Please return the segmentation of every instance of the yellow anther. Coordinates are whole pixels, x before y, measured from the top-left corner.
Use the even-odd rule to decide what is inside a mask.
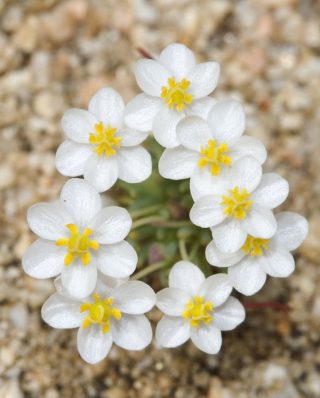
[[[229,149],[227,144],[223,143],[218,146],[215,140],[209,140],[207,146],[208,147],[202,147],[200,151],[200,158],[198,162],[198,167],[203,168],[209,166],[212,175],[219,175],[221,170],[221,165],[229,166],[233,163],[231,157],[227,155]]]
[[[247,191],[246,189],[241,189],[237,186],[233,189],[229,189],[230,196],[223,195],[221,205],[224,206],[223,213],[229,217],[233,217],[240,220],[244,219],[249,211],[251,210],[252,202],[250,199],[251,195]]]
[[[93,234],[93,231],[89,228],[85,228],[81,235],[77,226],[73,224],[69,224],[65,226],[70,230],[70,238],[63,238],[56,240],[56,246],[67,246],[67,253],[64,258],[64,264],[67,266],[73,262],[76,257],[81,257],[82,265],[87,265],[90,263],[91,257],[89,250],[91,249],[95,250],[99,250],[99,244],[97,241],[89,239],[89,236]]]
[[[193,98],[192,94],[186,92],[189,89],[190,83],[188,80],[184,79],[179,82],[176,82],[174,76],[168,79],[168,87],[162,86],[161,98],[163,98],[169,109],[175,108],[179,113],[183,109],[188,105],[192,103],[192,98]]]
[[[242,249],[244,253],[253,257],[256,256],[260,256],[263,254],[264,250],[268,250],[268,245],[269,239],[267,239],[257,238],[250,235],[248,235],[246,240],[244,244],[241,249]]]
[[[87,312],[89,313],[84,319],[82,324],[83,328],[87,328],[92,324],[98,324],[101,326],[103,333],[109,332],[110,328],[110,319],[113,318],[116,320],[120,320],[122,315],[120,310],[112,306],[113,302],[113,298],[105,298],[103,301],[98,294],[94,293],[92,296],[94,301],[93,303],[83,303],[80,307],[80,313]]]
[[[206,301],[205,303],[204,297],[196,296],[190,300],[185,306],[186,309],[182,312],[182,316],[184,319],[189,321],[191,327],[199,327],[203,323],[207,325],[213,321],[213,303]]]
[[[94,128],[95,132],[90,134],[89,138],[89,142],[95,147],[94,150],[101,157],[104,153],[107,158],[116,154],[116,149],[120,148],[120,144],[123,137],[116,137],[117,128],[113,128],[109,125],[105,129],[103,122],[99,123],[95,124]]]

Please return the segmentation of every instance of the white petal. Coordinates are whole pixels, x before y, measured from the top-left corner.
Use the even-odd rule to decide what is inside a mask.
[[[152,129],[154,117],[161,111],[163,101],[159,98],[152,97],[145,94],[139,94],[128,103],[125,110],[125,124],[131,128],[139,130],[145,132],[150,132]]]
[[[178,261],[172,268],[169,274],[169,288],[176,288],[184,291],[192,295],[196,295],[199,288],[202,283],[205,279],[204,275],[201,270],[197,266],[192,263],[188,261]]]
[[[157,300],[156,304],[159,309],[165,314],[171,316],[180,316],[185,309],[185,305],[190,301],[191,295],[184,291],[176,288],[165,288],[158,292],[156,296],[157,296]]]
[[[95,94],[91,99],[89,105],[89,111],[96,116],[96,117],[100,123],[101,120],[106,128],[109,125],[115,128],[118,128],[122,126],[124,111],[125,106],[122,98],[116,91],[111,88],[103,88],[98,90]]]
[[[261,165],[265,162],[267,155],[266,149],[259,139],[253,137],[245,135],[235,140],[232,144],[230,148],[231,150],[230,155],[232,158],[233,162],[243,157],[249,156],[255,158]]]
[[[73,177],[83,175],[84,171],[84,166],[87,160],[92,153],[92,149],[90,145],[77,143],[70,140],[66,140],[58,147],[55,158],[55,164],[58,171],[63,175]]]
[[[218,63],[214,62],[206,62],[197,65],[191,70],[187,76],[187,80],[191,82],[189,92],[196,98],[201,98],[206,96],[210,94],[217,86],[220,73],[220,67]]]
[[[236,290],[241,293],[245,295],[250,296],[254,294],[260,290],[265,283],[266,279],[266,274],[261,267],[259,263],[258,257],[254,257],[246,256],[237,264],[229,268],[228,269],[228,273],[231,283]]]
[[[216,103],[212,108],[208,115],[208,123],[212,129],[213,135],[221,142],[228,143],[235,139],[239,137],[243,134],[245,127],[245,115],[244,110],[241,104],[234,100],[224,100]]]
[[[239,300],[233,297],[229,297],[225,303],[217,309],[214,313],[214,323],[220,330],[225,331],[232,330],[245,320],[245,310],[243,306]]]
[[[204,120],[197,116],[187,116],[178,123],[177,128],[177,132],[178,138],[182,145],[187,148],[195,151],[200,152],[202,146],[207,146],[209,140],[213,138],[210,129],[208,125]]]
[[[221,223],[226,217],[222,210],[221,201],[221,197],[214,195],[207,195],[209,196],[204,196],[198,199],[194,204],[191,209],[190,214],[190,218],[192,223],[203,228],[213,227]]]
[[[225,274],[219,273],[221,274],[216,274],[209,277],[202,283],[199,289],[198,294],[200,297],[204,297],[206,301],[212,302],[215,308],[224,303],[230,295],[232,288],[228,276]]]
[[[99,192],[103,192],[109,189],[114,185],[117,180],[119,172],[118,169],[118,164],[117,155],[108,157],[103,156],[99,157],[98,155],[94,154],[90,156],[85,165],[84,172],[84,177],[86,181],[92,185]]]
[[[32,231],[39,236],[44,239],[52,240],[56,240],[62,237],[66,236],[67,232],[66,225],[70,223],[74,223],[74,218],[72,215],[64,205],[58,202],[53,203],[41,203],[33,205],[32,207],[28,209],[27,216],[28,223]]]
[[[163,347],[166,348],[173,348],[181,345],[185,343],[190,337],[190,327],[189,322],[187,322],[181,317],[163,316],[157,325],[155,335],[156,343],[159,348]]]
[[[119,152],[118,164],[119,170],[119,178],[124,181],[130,183],[137,183],[141,182],[145,180],[151,175],[152,169],[152,164],[151,157],[149,153],[146,149],[141,146],[135,146],[137,147],[126,148],[122,148]]]
[[[277,224],[276,220],[271,210],[255,204],[251,207],[251,211],[247,215],[242,221],[242,227],[244,231],[248,234],[259,238],[268,239],[272,237],[276,233]]]
[[[239,262],[245,255],[245,253],[241,250],[239,250],[233,253],[224,253],[219,250],[215,244],[214,241],[211,241],[206,248],[205,254],[206,258],[209,263],[209,264],[213,265],[217,267],[228,267],[233,265]]]
[[[129,128],[123,128],[118,132],[117,136],[122,138],[121,142],[121,146],[128,147],[130,147],[138,145],[142,143],[148,136],[148,132],[144,132],[137,130]]]
[[[161,53],[159,59],[168,71],[179,81],[186,77],[189,72],[195,65],[195,58],[193,52],[183,44],[174,43],[167,46]]]
[[[153,128],[154,136],[157,142],[164,147],[168,148],[172,148],[178,146],[180,142],[177,136],[176,127],[178,123],[184,116],[183,112],[178,112],[174,110],[170,109],[165,106],[163,106],[160,112],[155,116],[153,124]]]
[[[287,181],[279,175],[275,173],[267,173],[262,175],[260,183],[252,195],[252,200],[259,205],[267,208],[272,209],[278,206],[284,202],[288,195],[289,191],[289,186]]]
[[[288,277],[294,271],[295,267],[295,262],[293,257],[287,249],[277,246],[266,251],[265,255],[259,258],[261,267],[267,274],[273,277],[282,277],[280,278]]]
[[[199,157],[197,153],[193,151],[186,149],[182,146],[178,146],[178,147],[170,149],[166,149],[161,156],[159,162],[159,172],[161,176],[168,179],[177,180],[189,178],[197,165],[197,162]]]
[[[100,196],[97,192],[92,185],[81,179],[69,179],[65,184],[62,189],[60,196],[60,200],[67,208],[73,215],[79,227],[86,227],[91,219],[94,217],[101,208],[101,200]]]
[[[207,120],[208,115],[213,105],[218,101],[211,97],[203,97],[205,98],[197,99],[193,100],[192,104],[189,105],[187,111],[185,112],[189,115],[195,115],[201,117],[202,119]]]
[[[167,86],[170,75],[168,71],[162,66],[160,62],[154,60],[148,59],[144,59],[137,61],[134,70],[135,77],[138,85],[146,94],[153,96],[160,97],[161,93],[161,89],[163,86]]]
[[[275,241],[279,246],[283,246],[290,251],[297,249],[302,243],[306,237],[308,233],[308,223],[306,219],[300,215],[296,213],[292,212],[283,212],[276,215],[276,218],[278,225],[277,231],[274,237]]]
[[[246,189],[250,193],[257,187],[261,180],[262,170],[261,166],[258,161],[253,158],[249,157],[244,157],[235,162],[233,165],[229,175],[230,181],[232,188],[237,186],[241,189]]]
[[[111,348],[112,344],[112,336],[110,332],[104,334],[100,325],[91,325],[87,328],[80,328],[77,335],[77,345],[79,353],[83,360],[91,364],[95,364],[103,360],[108,354]]]
[[[101,244],[112,244],[117,243],[123,240],[128,234],[131,228],[132,222],[130,215],[126,209],[116,206],[109,206],[101,210],[92,221],[90,225],[94,231],[93,239],[97,240]]]
[[[196,167],[191,177],[190,182],[190,189],[193,200],[195,201],[203,196],[210,195],[220,195],[227,194],[228,184],[228,179],[221,176],[213,177],[209,169],[207,168],[202,168]]]
[[[84,265],[79,261],[74,261],[71,265],[63,267],[62,274],[62,283],[68,294],[78,299],[82,299],[90,295],[94,290],[96,285],[97,279],[97,269],[94,256],[91,256],[91,260],[88,265]]]
[[[122,278],[130,276],[134,271],[136,267],[138,259],[137,254],[133,247],[129,243],[125,241],[120,242],[115,244],[109,245],[101,245],[97,253],[97,266],[99,271],[108,276],[115,278]]]
[[[85,110],[77,109],[73,108],[65,112],[61,120],[61,125],[63,130],[68,138],[79,143],[89,144],[89,135],[94,131],[94,126],[98,121],[93,114]]]
[[[212,229],[212,233],[214,241],[218,249],[225,253],[233,253],[239,250],[242,246],[246,240],[247,234],[242,228],[240,222],[232,218],[226,220],[222,223]]]
[[[220,350],[222,343],[222,337],[221,332],[218,328],[214,326],[214,322],[208,326],[202,326],[198,328],[193,328],[191,331],[191,339],[194,345],[199,349],[204,352],[208,354],[217,354]]]
[[[25,272],[29,275],[35,278],[41,279],[50,278],[56,276],[61,273],[64,265],[64,257],[66,253],[66,249],[61,247],[56,246],[54,242],[41,239],[39,239],[32,243],[32,244],[24,254],[22,258],[22,265]]]
[[[142,350],[151,343],[152,337],[152,329],[150,323],[147,318],[143,315],[130,315],[122,314],[121,319],[112,323],[112,334],[115,345],[116,344],[120,347],[129,350]]]
[[[139,281],[129,281],[122,284],[116,288],[113,295],[115,308],[116,307],[122,312],[135,315],[139,314],[143,314],[151,310],[154,306],[156,302],[156,296],[153,290],[150,286],[143,282]]]
[[[49,297],[43,305],[41,311],[41,315],[44,321],[53,328],[64,329],[76,328],[80,326],[84,315],[80,313],[80,307],[81,303],[63,296],[59,294],[55,293]]]

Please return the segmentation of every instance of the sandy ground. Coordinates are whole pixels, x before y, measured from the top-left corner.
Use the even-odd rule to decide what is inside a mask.
[[[120,398],[130,397],[221,398],[277,398],[320,397],[320,257],[319,189],[320,149],[320,7],[318,1],[272,0],[215,1],[211,0],[121,0],[0,0],[0,335],[0,398],[34,397],[39,398],[97,397]],[[96,366],[85,365],[76,352],[74,332],[53,330],[43,324],[39,314],[41,305],[53,290],[52,281],[36,281],[23,274],[20,263],[22,254],[34,239],[25,222],[25,211],[32,203],[55,199],[65,179],[56,172],[54,166],[54,153],[62,138],[59,120],[63,112],[70,107],[86,107],[89,98],[100,87],[109,85],[120,91],[127,101],[139,91],[131,73],[134,62],[138,59],[137,45],[157,54],[167,44],[177,41],[182,42],[194,49],[199,61],[215,60],[221,63],[221,81],[214,95],[218,98],[234,97],[242,101],[247,109],[247,133],[262,139],[269,152],[266,169],[278,172],[290,181],[291,193],[283,208],[300,212],[310,220],[310,235],[296,254],[297,270],[288,280],[269,280],[254,301],[290,302],[293,308],[290,312],[263,310],[248,310],[246,322],[234,332],[226,333],[221,354],[212,357],[201,353],[188,344],[178,349],[158,351],[154,346],[141,353],[129,353],[115,347],[107,360]],[[155,320],[160,316],[155,310],[150,316]]]

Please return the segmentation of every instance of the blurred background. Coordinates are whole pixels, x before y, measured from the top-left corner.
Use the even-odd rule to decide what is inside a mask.
[[[0,0],[0,312],[0,398],[66,398],[70,397],[133,398],[257,398],[320,398],[320,243],[319,179],[320,161],[320,4],[317,0],[174,0]],[[236,330],[224,335],[223,348],[218,356],[208,356],[198,351],[190,344],[174,350],[158,350],[153,346],[141,353],[127,352],[114,347],[108,359],[95,366],[88,366],[78,357],[74,332],[54,330],[43,324],[40,318],[40,307],[53,290],[52,281],[32,280],[21,271],[21,256],[34,239],[25,222],[25,210],[35,202],[55,200],[65,180],[54,168],[54,154],[62,139],[59,121],[64,111],[72,106],[86,108],[90,97],[97,89],[108,85],[116,89],[128,100],[138,93],[132,72],[133,63],[139,58],[137,46],[155,54],[167,45],[179,41],[191,47],[199,61],[215,60],[221,64],[220,84],[214,94],[216,98],[232,97],[244,102],[247,115],[247,133],[262,140],[270,154],[265,168],[279,173],[289,180],[291,190],[288,200],[282,207],[301,213],[310,220],[310,232],[306,241],[296,254],[297,270],[288,280],[271,279],[252,301],[289,302],[292,306],[292,311],[249,310],[245,323]],[[155,310],[151,315],[155,321],[159,316]]]

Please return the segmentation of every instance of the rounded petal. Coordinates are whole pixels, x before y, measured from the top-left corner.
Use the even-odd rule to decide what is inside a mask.
[[[129,281],[122,284],[116,288],[113,295],[114,300],[114,305],[122,312],[135,315],[139,314],[143,314],[151,310],[154,306],[156,302],[156,296],[153,290],[150,286],[145,283],[141,281]]]
[[[210,129],[208,125],[204,120],[197,116],[187,116],[178,123],[177,128],[177,132],[178,138],[182,145],[187,148],[195,151],[200,152],[202,146],[207,146],[209,140],[213,138]]]
[[[89,144],[89,135],[93,130],[95,125],[98,121],[94,115],[89,112],[85,110],[77,109],[73,108],[65,112],[61,120],[61,126],[68,138],[79,143]]]
[[[255,257],[247,256],[237,264],[232,267],[228,268],[228,274],[231,283],[236,290],[241,293],[247,296],[251,296],[257,292],[262,288],[265,283],[266,279],[266,273],[259,264],[259,260]]]
[[[145,94],[139,94],[128,103],[125,110],[125,124],[131,128],[136,129],[143,132],[149,132],[152,130],[153,122],[155,117],[160,111],[162,107],[162,100],[159,98],[152,97]]]
[[[130,183],[137,183],[141,182],[145,180],[151,175],[152,169],[152,164],[151,157],[149,153],[146,149],[141,146],[135,146],[137,147],[126,148],[122,148],[119,152],[118,164],[119,170],[119,178],[124,181]]]
[[[217,138],[219,142],[229,143],[242,135],[244,131],[245,127],[245,114],[244,110],[242,106],[238,101],[232,100],[224,100],[216,103],[212,108],[208,115],[208,123],[212,129],[213,136]]]
[[[308,233],[308,223],[306,219],[302,216],[296,213],[292,212],[282,212],[276,215],[277,225],[278,223],[277,231],[273,239],[277,244],[277,245],[285,247],[287,250],[291,251],[297,249],[302,243],[306,237]]]
[[[24,254],[22,258],[22,265],[25,272],[29,275],[35,278],[41,279],[50,278],[56,276],[60,274],[63,268],[64,264],[65,248],[60,247],[56,246],[54,242],[41,239],[39,239],[32,243],[32,244]]]
[[[245,253],[241,250],[239,250],[233,253],[224,253],[219,250],[215,244],[214,241],[211,241],[206,248],[205,255],[208,262],[210,264],[217,267],[228,267],[233,265],[239,262],[245,255]]]
[[[159,172],[162,177],[169,179],[175,180],[179,180],[189,178],[192,174],[197,164],[198,159],[198,155],[196,152],[186,149],[182,146],[178,146],[178,147],[170,149],[166,149],[161,156],[159,162]]]
[[[163,106],[159,113],[155,116],[153,124],[153,130],[154,136],[157,142],[164,147],[169,148],[177,147],[180,143],[180,142],[177,136],[176,128],[178,123],[184,116],[183,112],[178,112]]]
[[[159,309],[165,314],[171,316],[180,316],[185,309],[185,305],[190,301],[191,295],[184,291],[176,288],[165,288],[158,292],[156,296],[157,296],[157,300],[156,304]]]
[[[95,217],[90,224],[90,225],[94,231],[93,239],[97,240],[100,244],[106,244],[108,245],[120,242],[127,236],[131,228],[132,222],[131,216],[126,209],[116,206],[108,206],[110,207],[103,208]]]
[[[229,297],[225,303],[218,308],[214,313],[214,323],[220,330],[225,331],[232,330],[245,320],[245,310],[243,306],[239,300],[233,297]]]
[[[232,188],[237,186],[242,189],[246,189],[250,193],[257,187],[261,180],[262,174],[262,170],[261,166],[258,161],[251,157],[244,157],[235,162],[232,167],[229,174],[230,182]]]
[[[129,128],[123,128],[118,132],[117,136],[122,138],[121,142],[121,146],[128,147],[130,147],[138,145],[142,143],[148,136],[148,132],[144,132],[136,130]]]
[[[213,177],[209,169],[196,167],[191,177],[190,182],[190,189],[193,200],[195,201],[203,196],[210,195],[220,195],[226,194],[228,187],[228,179],[224,178],[221,176]]]
[[[72,296],[77,299],[82,299],[90,295],[94,290],[96,285],[97,279],[97,269],[94,258],[95,257],[91,256],[91,260],[88,265],[84,265],[77,261],[73,262],[71,265],[63,267],[62,274],[62,279],[61,277],[62,284],[66,291],[66,293]]]
[[[83,360],[91,364],[95,364],[103,360],[108,354],[112,346],[112,337],[111,333],[103,333],[102,329],[100,325],[91,325],[85,329],[81,327],[78,331],[77,338],[77,343],[78,351]]]
[[[112,323],[111,329],[114,343],[120,347],[129,350],[142,350],[151,343],[152,337],[152,329],[149,320],[143,315],[130,315],[122,314],[121,319]]]
[[[167,46],[161,53],[159,59],[160,61],[165,67],[176,79],[181,80],[187,76],[189,72],[195,65],[195,58],[193,52],[183,44],[174,43]]]
[[[271,238],[275,234],[277,226],[276,220],[271,210],[255,204],[252,207],[251,211],[247,214],[246,218],[242,220],[242,227],[247,234],[260,238],[267,239]]]
[[[125,106],[122,98],[116,91],[111,88],[102,88],[96,92],[89,102],[89,111],[96,116],[99,122],[102,121],[106,127],[109,125],[115,128],[118,128],[122,126]]]
[[[230,148],[231,152],[230,153],[231,158],[232,156],[233,163],[239,159],[244,157],[249,156],[257,160],[262,165],[265,161],[267,156],[267,152],[265,146],[261,142],[261,141],[254,137],[245,135],[240,137],[233,142]]]
[[[270,249],[266,251],[265,255],[259,258],[259,262],[261,267],[265,273],[273,277],[278,277],[282,278],[287,277],[292,274],[295,268],[295,262],[293,257],[291,253],[287,249],[280,247],[275,247]]]
[[[74,217],[76,221],[77,227],[86,227],[90,221],[98,212],[101,208],[101,200],[100,196],[97,192],[92,185],[81,179],[69,179],[64,185],[61,192],[60,197],[60,201],[64,204]]]
[[[164,66],[159,62],[154,60],[148,59],[141,59],[135,64],[134,72],[137,83],[141,90],[150,95],[156,97],[160,97],[161,93],[161,89],[163,86],[167,86],[170,75]]]
[[[66,225],[74,222],[74,218],[72,215],[64,205],[58,202],[53,203],[42,203],[36,204],[29,208],[27,214],[27,220],[30,228],[33,232],[39,236],[44,239],[52,240],[56,240],[62,237],[66,236],[67,232]]]
[[[97,266],[99,271],[108,276],[115,278],[122,278],[130,276],[135,270],[138,260],[137,254],[133,247],[129,243],[125,241],[120,242],[115,244],[109,245],[101,245],[97,253]]]
[[[163,316],[157,325],[155,335],[156,343],[159,348],[173,348],[181,345],[185,343],[190,337],[190,327],[189,322],[187,322],[181,317]]]
[[[205,279],[205,277],[201,270],[197,266],[192,263],[188,261],[178,261],[172,268],[169,274],[169,288],[176,288],[184,291],[193,296],[197,294],[198,289]]]
[[[267,173],[262,175],[260,183],[253,193],[252,196],[252,200],[259,205],[267,208],[268,209],[272,209],[278,206],[284,202],[288,195],[289,191],[289,185],[287,181],[279,175],[275,173]]]
[[[238,251],[242,247],[246,240],[247,234],[242,228],[240,222],[233,219],[228,219],[219,225],[213,228],[212,231],[213,238],[216,245],[219,250],[225,253],[234,253]]]
[[[190,214],[190,219],[192,223],[203,228],[213,227],[221,223],[226,217],[226,216],[223,212],[221,204],[221,198],[216,195],[207,195],[209,196],[204,196],[198,199],[194,204],[191,209]]]
[[[89,157],[85,165],[84,172],[84,179],[89,183],[99,192],[103,192],[109,189],[114,185],[117,180],[119,172],[118,169],[118,163],[117,156],[106,157],[104,156],[100,157],[94,153],[93,155]]]
[[[209,277],[202,283],[199,289],[198,294],[199,296],[203,297],[208,301],[213,303],[214,307],[217,307],[224,303],[230,295],[232,290],[232,287],[229,280],[228,276],[225,274],[219,273],[221,274],[216,274]]]
[[[189,105],[187,111],[185,112],[189,115],[195,115],[205,120],[207,120],[208,115],[213,105],[218,101],[211,97],[203,97],[205,98],[197,99],[193,100],[192,104]]]
[[[63,329],[67,329],[76,328],[80,326],[84,315],[80,313],[80,307],[81,303],[66,297],[57,293],[55,293],[49,297],[43,305],[41,311],[41,315],[44,321],[49,325],[54,328]]]
[[[92,149],[90,145],[77,143],[70,140],[66,140],[58,147],[55,158],[55,164],[58,171],[63,175],[73,177],[83,175],[84,171],[84,166],[87,160],[92,153]]]
[[[208,326],[204,326],[197,328],[193,328],[191,331],[191,339],[194,345],[199,349],[204,352],[208,354],[216,354],[220,351],[222,343],[222,337],[221,332],[218,328],[214,326],[214,322]]]
[[[216,87],[218,83],[220,72],[220,65],[215,62],[206,62],[197,65],[191,70],[187,76],[187,80],[191,82],[189,92],[196,98],[201,98],[206,96],[210,94]]]

